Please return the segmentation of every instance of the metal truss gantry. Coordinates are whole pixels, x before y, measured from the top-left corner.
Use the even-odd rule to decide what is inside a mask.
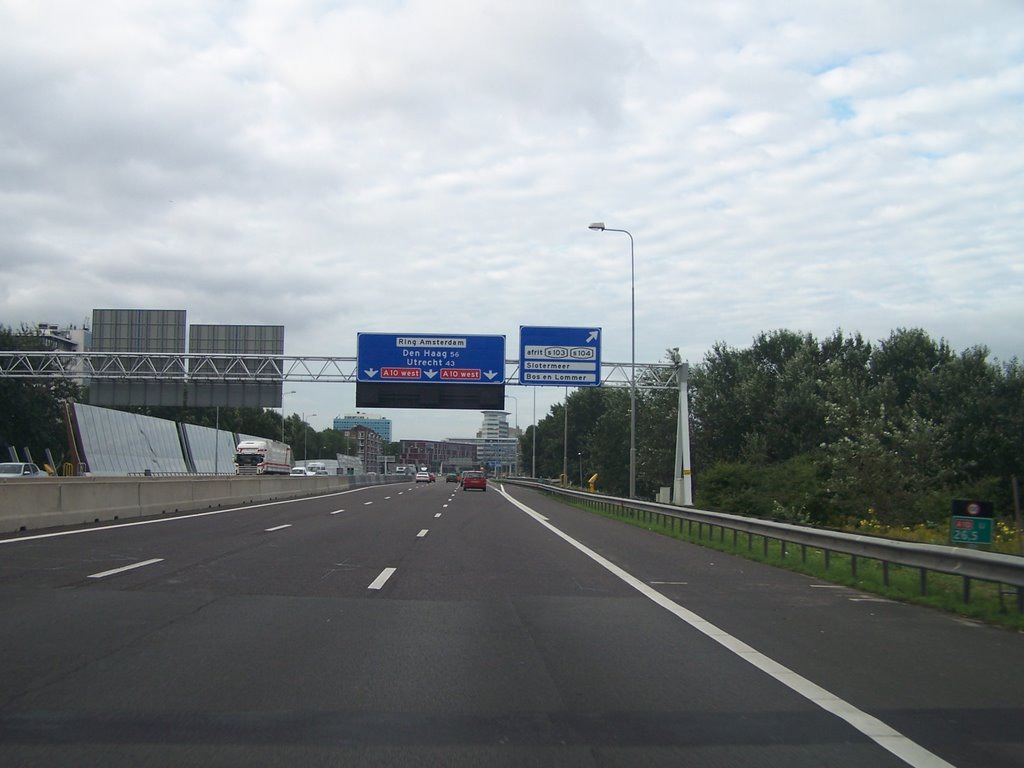
[[[0,379],[69,379],[83,381],[110,380],[131,381],[246,382],[271,383],[357,383],[357,357],[202,354],[16,351],[0,351]],[[666,364],[636,363],[637,389],[675,389],[678,385],[677,366]],[[601,386],[629,388],[631,363],[603,362]],[[504,384],[519,385],[519,359],[506,360]]]

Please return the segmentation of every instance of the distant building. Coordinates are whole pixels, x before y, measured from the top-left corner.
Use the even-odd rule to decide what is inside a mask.
[[[63,327],[49,323],[38,323],[36,327],[37,332],[43,340],[44,345],[49,349],[56,352],[89,352],[91,347],[91,332],[86,323],[80,328],[74,325]],[[84,367],[80,360],[68,365],[68,370],[84,373]],[[74,381],[80,385],[86,385],[89,381],[82,375],[74,377]]]
[[[464,441],[401,440],[399,460],[401,464],[419,467],[425,466],[436,472],[449,469],[459,471],[480,466],[475,446]]]
[[[49,323],[38,323],[36,330],[44,339],[47,346],[55,351],[68,352],[84,352],[89,351],[91,340],[91,333],[84,323],[82,328],[73,325],[64,327]]]
[[[370,414],[356,413],[354,414],[347,414],[343,417],[334,417],[332,429],[343,432],[357,426],[363,426],[373,430],[379,434],[384,442],[392,442],[392,421],[378,414]]]
[[[358,448],[356,454],[361,459],[363,468],[367,472],[374,472],[379,473],[383,472],[382,462],[383,446],[383,441],[380,435],[374,430],[366,426],[356,425],[350,429],[341,431],[345,437],[357,444]]]
[[[460,438],[459,442],[475,446],[478,464],[497,474],[518,474],[519,470],[518,450],[519,444],[517,437],[519,430],[510,428],[507,419],[509,412],[494,410],[482,411],[484,417],[482,425],[475,438]]]

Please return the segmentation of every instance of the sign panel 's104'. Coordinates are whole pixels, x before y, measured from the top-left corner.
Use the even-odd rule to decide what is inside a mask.
[[[393,334],[359,333],[357,344],[357,381],[364,382],[462,383],[471,384],[501,383],[504,379],[505,337],[499,336],[428,334]]]
[[[588,327],[542,327],[520,326],[520,385],[600,386],[600,328]]]

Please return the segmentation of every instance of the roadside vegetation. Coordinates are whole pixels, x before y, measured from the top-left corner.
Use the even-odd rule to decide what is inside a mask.
[[[949,543],[949,521],[953,499],[987,500],[994,503],[996,522],[992,550],[1021,554],[1021,540],[1017,518],[1017,480],[1024,472],[1024,368],[1019,361],[997,362],[982,345],[958,352],[919,329],[898,329],[876,344],[838,330],[825,339],[785,330],[761,334],[744,350],[717,343],[689,373],[689,401],[694,503],[701,509],[934,543]],[[574,391],[521,439],[523,466],[531,466],[533,429],[537,429],[537,475],[556,478],[562,473],[563,451],[570,458],[568,475],[574,485],[598,473],[597,491],[618,496],[628,495],[629,391],[624,388],[593,388]],[[637,494],[652,499],[660,487],[672,486],[678,392],[665,389],[638,391]],[[568,408],[568,446],[562,438]],[[670,350],[666,362],[678,362],[678,355]]]
[[[740,533],[736,536],[718,527],[691,525],[666,525],[657,518],[651,519],[613,513],[600,506],[563,501],[567,504],[672,538],[770,565],[806,574],[824,582],[842,585],[891,600],[939,609],[965,618],[1024,633],[1024,614],[1017,611],[1015,590],[1000,584],[971,580],[969,600],[964,601],[964,581],[960,577],[932,572],[927,573],[926,589],[923,594],[919,569],[889,565],[887,577],[880,562],[858,556],[855,569],[849,555],[832,552],[826,557],[824,550],[791,544],[785,545],[777,540]]]

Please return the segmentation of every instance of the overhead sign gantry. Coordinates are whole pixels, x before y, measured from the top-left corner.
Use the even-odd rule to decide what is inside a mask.
[[[357,382],[356,405],[361,407],[453,408],[481,410],[504,408],[505,336],[467,335],[416,333],[395,334],[373,333],[358,333],[357,338]]]

